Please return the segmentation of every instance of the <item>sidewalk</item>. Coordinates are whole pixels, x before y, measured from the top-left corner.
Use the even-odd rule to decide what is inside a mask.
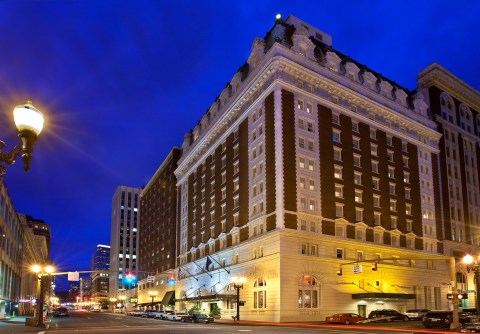
[[[33,316],[16,316],[14,317],[8,317],[4,319],[0,319],[0,333],[10,333],[21,334],[42,333],[46,333],[46,328],[27,326],[25,324],[27,318],[33,318]],[[49,322],[47,318],[47,326]]]

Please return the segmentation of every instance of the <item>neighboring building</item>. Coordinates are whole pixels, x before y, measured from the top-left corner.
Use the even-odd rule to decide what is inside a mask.
[[[140,245],[138,266],[140,271],[140,279],[148,273],[160,273],[170,269],[174,269],[176,265],[175,257],[176,251],[176,217],[177,190],[176,185],[177,181],[174,172],[177,167],[177,163],[181,155],[181,149],[175,147],[171,151],[143,190],[141,195],[140,238],[139,246]]]
[[[30,228],[32,228],[35,235],[44,236],[47,244],[48,252],[48,256],[50,256],[51,238],[51,232],[49,224],[46,224],[44,220],[34,218],[28,215],[24,215],[27,223]]]
[[[80,277],[80,299],[82,302],[86,302],[90,301],[91,292],[92,288],[92,278],[90,277]],[[108,279],[107,281],[107,286],[108,284]]]
[[[479,184],[480,174],[480,93],[452,74],[438,64],[431,64],[419,74],[419,85],[424,95],[428,98],[431,112],[438,125],[438,130],[442,135],[438,160],[440,168],[437,173],[440,179],[438,186],[442,197],[436,213],[437,218],[437,225],[444,237],[443,246],[443,253],[460,258],[466,254],[479,255],[478,246],[480,242],[480,188]],[[466,279],[468,271],[464,269],[456,275],[462,290],[472,290],[474,274],[472,270]],[[472,292],[467,300],[463,300],[461,306],[475,308],[475,298]]]
[[[28,299],[36,297],[32,295],[33,291],[29,290],[24,293],[21,292],[22,282],[22,276],[29,270],[25,268],[24,259],[24,242],[25,238],[32,242],[31,235],[25,237],[24,232],[25,226],[18,216],[3,178],[0,178],[0,312],[4,312],[8,315],[19,306],[18,303],[22,297],[29,295]],[[30,310],[30,306],[20,305],[22,309]],[[29,244],[29,247],[35,245]]]
[[[69,281],[69,300],[72,302],[79,302],[80,300],[80,282],[78,281]]]
[[[34,302],[37,298],[37,279],[35,273],[33,273],[31,269],[34,264],[44,264],[49,262],[49,251],[47,245],[46,236],[34,233],[34,229],[27,224],[26,215],[18,213],[17,215],[21,223],[23,234],[22,266],[21,281],[21,293],[18,306],[19,313],[22,315],[33,315],[34,311]]]
[[[92,269],[91,278],[91,296],[95,301],[99,301],[101,299],[108,299],[109,293],[109,286],[110,254],[110,246],[98,244],[92,258],[91,271]]]
[[[110,270],[111,272],[109,284],[109,294],[113,297],[117,297],[119,290],[133,288],[137,285],[135,280],[127,281],[127,276],[131,275],[138,277],[137,257],[139,236],[138,232],[140,213],[140,194],[143,189],[123,186],[119,186],[114,195],[112,201],[112,211],[111,232],[110,245],[111,249],[110,254]]]

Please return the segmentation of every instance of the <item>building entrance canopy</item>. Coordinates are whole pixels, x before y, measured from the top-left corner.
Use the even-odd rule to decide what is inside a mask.
[[[236,296],[228,294],[211,294],[213,295],[208,295],[192,297],[187,297],[180,299],[176,301],[183,302],[204,301],[216,301],[233,298],[236,298]]]
[[[175,291],[173,290],[171,291],[167,291],[164,296],[161,302],[161,305],[167,306],[168,305],[174,306],[175,304]]]
[[[389,299],[391,300],[395,299],[396,300],[415,299],[416,295],[415,294],[395,293],[359,293],[357,294],[352,294],[352,299],[378,299],[385,300]]]

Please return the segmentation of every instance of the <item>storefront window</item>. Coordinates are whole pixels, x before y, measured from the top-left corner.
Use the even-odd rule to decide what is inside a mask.
[[[266,282],[263,278],[259,278],[254,282],[253,291],[253,308],[256,309],[261,309],[266,308]]]
[[[318,308],[319,292],[319,287],[317,281],[314,277],[309,275],[305,275],[299,279],[299,283],[298,296],[299,294],[298,303],[298,308]]]

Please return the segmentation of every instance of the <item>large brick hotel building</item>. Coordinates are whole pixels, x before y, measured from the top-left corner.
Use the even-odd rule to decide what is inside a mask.
[[[265,37],[254,40],[251,54],[193,130],[186,133],[174,174],[177,181],[174,243],[169,241],[169,254],[176,254],[176,267],[158,274],[155,283],[139,282],[138,298],[149,300],[147,290],[157,289],[160,294],[159,305],[169,305],[174,290],[176,308],[183,310],[196,305],[206,312],[217,304],[225,317],[236,314],[236,301],[231,282],[233,275],[247,278],[240,295],[245,304],[241,309],[242,319],[280,321],[322,320],[326,315],[341,311],[367,314],[377,308],[393,308],[403,311],[409,308],[444,309],[450,307],[446,295],[451,284],[447,257],[479,252],[479,224],[480,94],[436,63],[419,73],[418,89],[411,91],[336,50],[329,35],[290,15],[286,20],[278,19]],[[469,289],[473,286],[459,264],[458,289]],[[141,249],[149,249],[149,269],[156,262],[151,258],[156,248],[166,245],[141,245]],[[147,186],[142,195],[142,213],[151,201]],[[462,306],[474,305],[473,295]],[[140,221],[141,225],[152,226],[152,221]],[[377,264],[377,271],[370,270],[374,260]],[[174,286],[166,276],[176,277]],[[145,254],[140,253],[139,267]],[[336,275],[341,266],[342,276]]]

